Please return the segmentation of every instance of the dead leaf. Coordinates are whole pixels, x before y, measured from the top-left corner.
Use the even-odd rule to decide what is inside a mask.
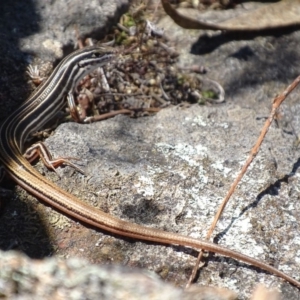
[[[173,19],[175,23],[184,28],[189,29],[207,29],[212,30],[235,31],[242,31],[240,32],[249,31],[257,31],[270,30],[294,26],[300,26],[300,0],[285,0],[269,4],[265,4],[258,8],[249,12],[243,12],[238,16],[216,24],[195,19],[190,18],[189,16],[183,15],[174,9],[170,4],[168,0],[160,0],[166,13]]]

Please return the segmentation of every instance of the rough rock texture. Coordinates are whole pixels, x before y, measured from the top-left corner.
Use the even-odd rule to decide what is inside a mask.
[[[118,266],[104,266],[90,265],[84,260],[74,259],[63,260],[55,258],[49,258],[42,261],[32,260],[19,253],[12,251],[8,253],[0,251],[0,264],[1,268],[0,275],[0,295],[2,299],[19,299],[26,300],[53,299],[51,300],[68,299],[72,300],[95,299],[107,300],[114,299],[118,300],[129,299],[146,299],[157,300],[162,299],[169,300],[207,300],[211,299],[218,300],[233,300],[238,298],[233,292],[220,288],[196,287],[183,291],[163,282],[152,272],[135,269],[130,269]]]
[[[141,224],[197,237],[204,237],[221,200],[244,162],[269,112],[271,99],[300,73],[299,54],[296,49],[300,39],[300,31],[279,32],[275,35],[257,36],[243,36],[213,35],[204,32],[182,30],[166,17],[161,23],[170,39],[181,52],[181,64],[187,66],[193,63],[205,65],[209,68],[209,78],[219,81],[224,87],[227,95],[225,104],[209,107],[193,106],[189,108],[168,108],[151,117],[132,119],[122,116],[100,123],[84,125],[70,123],[61,125],[47,143],[54,156],[71,156],[79,158],[78,165],[84,169],[86,176],[80,175],[68,167],[58,169],[61,178],[49,172],[39,162],[38,169],[57,184],[92,205],[121,218]],[[259,154],[225,211],[216,231],[216,242],[267,262],[299,279],[300,246],[299,233],[299,154],[298,139],[300,127],[299,89],[290,96],[282,107],[277,126],[273,125]],[[184,286],[194,265],[196,252],[182,247],[164,246],[125,239],[92,229],[67,218],[41,203],[17,187],[15,196],[8,202],[0,219],[0,246],[4,251],[15,247],[33,257],[42,257],[54,254],[61,257],[84,257],[92,263],[119,264],[135,267],[141,267],[155,272],[163,279],[175,285]],[[280,289],[284,299],[295,299],[300,296],[298,290],[274,276],[230,259],[210,256],[207,266],[201,271],[197,284],[225,287],[238,292],[240,299],[248,298],[258,281]],[[6,105],[8,99],[19,100],[14,98],[14,90],[5,89],[2,84],[1,96],[3,106],[8,113],[12,108]],[[5,69],[4,75],[14,76],[20,72],[14,59],[13,69]]]
[[[16,15],[24,18],[25,27],[19,28],[19,21],[16,17],[13,23],[11,22],[14,16],[8,19],[1,21],[11,28],[13,32],[22,31],[23,35],[19,42],[19,49],[23,52],[34,53],[41,58],[52,61],[62,58],[64,48],[68,46],[71,47],[77,44],[77,39],[87,37],[98,38],[103,38],[110,28],[117,22],[119,18],[128,8],[128,1],[124,0],[109,1],[97,0],[88,1],[74,0],[70,1],[58,0],[49,2],[32,0],[33,1],[6,3],[5,8],[11,10],[12,5]],[[22,14],[23,9],[27,11],[27,14]]]
[[[200,238],[204,237],[219,203],[243,164],[259,132],[264,120],[256,119],[254,111],[234,105],[215,108],[196,106],[186,109],[173,108],[164,110],[155,116],[136,120],[122,116],[101,123],[88,125],[65,124],[57,129],[55,135],[47,140],[47,145],[56,156],[66,155],[81,158],[79,165],[85,170],[87,177],[75,174],[71,177],[69,168],[60,171],[63,181],[52,175],[52,179],[59,185],[103,210],[126,220]],[[296,263],[299,258],[298,225],[296,221],[299,217],[299,208],[297,190],[299,182],[297,174],[291,174],[300,152],[293,150],[293,139],[278,128],[272,127],[260,153],[227,208],[217,228],[217,240],[221,244],[268,262],[295,276],[300,271]],[[76,238],[76,234],[70,237],[73,245],[58,252],[64,255],[72,254],[82,248],[91,261],[114,261],[132,266],[138,266],[156,271],[163,278],[183,287],[194,263],[192,252],[181,247],[167,247],[137,242],[133,244],[98,233],[91,233],[97,250],[88,248]],[[297,292],[296,289],[271,276],[227,259],[213,258],[200,275],[200,284],[212,284],[250,293],[257,281],[273,286],[277,285]],[[65,217],[61,217],[61,222],[66,222]]]

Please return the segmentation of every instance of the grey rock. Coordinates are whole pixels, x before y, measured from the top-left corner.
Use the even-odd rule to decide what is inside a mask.
[[[38,33],[28,36],[21,40],[20,49],[25,52],[32,51],[42,59],[52,61],[55,59],[61,59],[63,54],[63,49],[68,46],[71,47],[77,44],[77,38],[83,39],[87,37],[99,39],[104,37],[112,25],[116,24],[121,15],[128,9],[128,1],[124,0],[108,1],[80,1],[82,0],[68,1],[59,0],[57,1],[34,1],[35,13],[39,16],[38,27]]]
[[[108,300],[112,299],[121,300],[125,299],[174,300],[180,299],[189,300],[207,300],[211,299],[220,300],[232,300],[236,299],[236,295],[229,290],[223,289],[205,287],[201,288],[195,288],[185,291],[174,287],[170,284],[164,283],[152,272],[118,266],[109,266],[89,265],[86,261],[73,258],[62,261],[56,258],[49,258],[42,261],[32,260],[24,255],[12,251],[8,253],[0,251],[0,294],[2,298],[15,300],[63,299],[77,300],[90,299]]]
[[[199,238],[204,238],[218,206],[244,162],[259,133],[264,121],[256,118],[255,110],[232,104],[218,107],[192,106],[186,109],[168,108],[151,117],[136,119],[120,116],[104,122],[85,125],[71,123],[61,125],[46,143],[55,156],[70,156],[80,158],[80,165],[86,173],[88,180],[77,174],[70,175],[70,168],[59,169],[62,180],[55,180],[58,185],[70,190],[93,205],[123,219],[133,222]],[[242,181],[226,209],[216,229],[216,238],[220,244],[273,264],[292,275],[298,273],[298,225],[297,220],[299,212],[297,190],[298,176],[292,172],[299,155],[299,150],[293,150],[293,138],[280,129],[272,126],[259,154]],[[156,271],[164,278],[183,286],[195,261],[191,251],[182,247],[167,247],[142,243],[133,244],[120,240],[115,245],[116,249],[122,248],[122,256],[116,255],[120,262]],[[260,282],[298,293],[297,289],[271,275],[224,258],[213,258],[200,274],[199,283],[206,284],[220,285],[249,296],[256,283]],[[108,247],[112,259],[115,251],[110,239],[106,239],[99,232],[102,245]],[[86,190],[90,196],[80,192]]]

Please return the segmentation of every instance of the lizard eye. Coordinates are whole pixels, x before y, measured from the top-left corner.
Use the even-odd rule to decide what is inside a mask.
[[[97,58],[101,56],[101,53],[99,51],[95,51],[92,56],[96,58]]]

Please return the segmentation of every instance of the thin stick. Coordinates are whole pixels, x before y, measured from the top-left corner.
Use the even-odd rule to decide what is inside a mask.
[[[225,207],[236,188],[238,184],[246,172],[251,163],[254,159],[258,153],[260,147],[268,131],[270,126],[273,121],[276,114],[277,110],[281,104],[292,91],[297,87],[300,82],[300,76],[298,76],[293,82],[292,84],[288,86],[282,94],[278,96],[273,99],[272,109],[270,115],[266,121],[258,138],[256,143],[252,149],[249,156],[241,170],[239,174],[231,186],[227,194],[223,200],[208,232],[206,237],[207,241],[210,237]],[[199,253],[198,258],[188,282],[185,288],[189,287],[194,280],[196,276],[199,266],[201,260],[203,256],[203,252],[202,249]]]

